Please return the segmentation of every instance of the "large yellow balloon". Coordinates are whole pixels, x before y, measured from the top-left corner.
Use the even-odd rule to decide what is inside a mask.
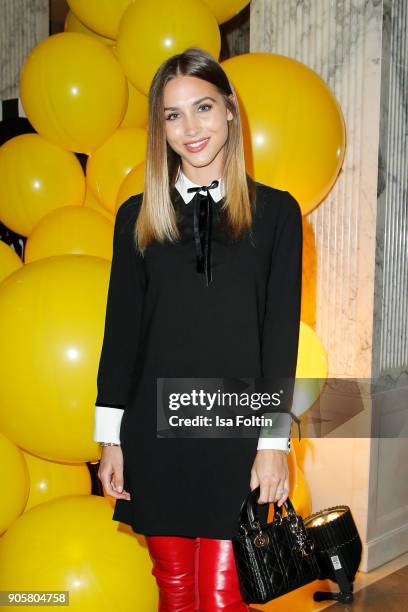
[[[6,531],[9,527],[18,517],[23,511],[29,495],[30,483],[28,470],[22,453],[19,448],[2,433],[0,431],[0,472],[2,492],[2,500],[0,506],[0,534]]]
[[[115,220],[115,215],[110,212],[103,207],[99,202],[96,197],[92,192],[92,190],[88,187],[86,191],[84,206],[85,207],[89,208],[98,212],[101,214],[113,224]]]
[[[28,452],[22,451],[28,469],[30,482],[30,490],[28,499],[24,510],[25,512],[31,508],[37,505],[65,495],[90,495],[92,486],[89,469],[85,463],[71,464],[66,464],[50,461],[36,456]]]
[[[82,255],[62,255],[32,262],[5,279],[0,285],[0,361],[2,368],[0,428],[6,436],[24,449],[44,458],[67,463],[93,461],[100,458],[100,449],[93,439],[93,408],[96,396],[96,376],[102,341],[110,263],[101,258]]]
[[[317,251],[315,230],[308,216],[304,216],[302,225],[303,231],[303,248],[302,283],[301,318],[301,320],[313,328],[316,328],[317,306],[317,287],[318,271]]]
[[[21,259],[13,249],[8,245],[1,241],[0,242],[0,283],[8,276],[17,270],[22,267],[23,263]]]
[[[93,31],[101,35],[114,39],[116,38],[120,21],[124,12],[128,6],[133,0],[86,0],[86,3],[82,0],[67,0],[69,6],[80,21]]]
[[[92,37],[106,45],[110,46],[116,44],[114,39],[101,36],[90,29],[81,22],[72,11],[68,11],[65,21],[64,26],[64,31],[69,32],[78,32]]]
[[[59,208],[43,217],[34,229],[26,243],[25,250],[25,263],[29,263],[42,258],[58,255],[70,254],[77,255],[90,255],[103,258],[109,261],[112,259],[113,224],[101,214],[84,206],[78,207],[68,207]]]
[[[328,374],[328,360],[327,353],[320,339],[312,328],[308,325],[301,321],[300,325],[299,344],[298,356],[296,373],[296,377],[303,378],[312,378],[326,379]]]
[[[249,0],[203,0],[208,7],[216,18],[218,23],[221,24],[229,20],[233,17],[237,15],[248,3],[249,5]]]
[[[298,356],[295,383],[293,396],[292,411],[299,417],[307,411],[316,401],[324,388],[328,373],[328,361],[327,354],[319,338],[313,329],[302,321],[300,327]]]
[[[30,53],[23,66],[20,83],[20,96],[26,115],[38,133],[58,145],[71,151],[89,154],[100,146],[114,131],[120,124],[125,114],[128,98],[128,90],[125,76],[110,50],[103,44],[87,35],[74,32],[65,32],[50,36],[38,44]]]
[[[158,597],[156,582],[151,572],[152,565],[144,537],[129,534],[128,530],[119,530],[117,522],[112,520],[112,508],[103,497],[88,495],[62,497],[39,505],[22,514],[11,526],[0,541],[0,590],[16,590],[69,591],[69,610],[81,612],[87,611],[110,612],[115,609],[121,612],[152,612],[157,609]],[[49,605],[36,605],[36,610],[49,610]]]
[[[23,134],[10,139],[0,147],[0,219],[4,224],[17,233],[28,236],[42,217],[49,212],[59,207],[66,206],[81,206],[85,195],[85,179],[82,168],[78,159],[74,154],[59,147],[35,134]]]
[[[175,0],[171,3],[167,0],[156,0],[155,2],[141,1],[130,4],[124,14],[120,23],[117,41],[117,53],[121,64],[129,80],[138,90],[147,95],[154,75],[161,63],[174,54],[182,52],[189,46],[197,46],[204,49],[218,59],[220,50],[220,34],[217,22],[214,16],[201,0]]]
[[[143,162],[134,168],[126,177],[122,183],[120,187],[116,201],[116,212],[120,205],[127,200],[130,196],[138,194],[144,192],[144,181],[145,163]]]
[[[145,160],[147,136],[146,130],[142,128],[119,128],[103,145],[87,159],[86,176],[87,184],[104,207],[114,213],[116,200],[121,183],[132,169]]]
[[[344,158],[346,142],[345,125],[340,107],[333,93],[317,73],[298,61],[281,55],[262,53],[240,54],[221,63],[231,80],[239,98],[244,128],[246,161],[249,172],[256,180],[290,192],[299,201],[304,215],[317,206],[327,195],[337,180]]]
[[[129,96],[127,109],[124,118],[121,123],[120,127],[146,127],[148,120],[148,100],[146,96],[140,92],[128,81]]]
[[[120,127],[141,127],[146,128],[148,120],[148,98],[134,87],[129,81],[127,81],[129,94],[126,113],[121,123]],[[117,51],[116,46],[109,47],[117,59]]]
[[[293,503],[296,510],[301,516],[306,517],[312,512],[312,505],[310,488],[305,477],[304,473],[301,468],[297,465],[296,479],[291,488],[290,498]],[[294,453],[294,449],[292,445],[290,456]]]

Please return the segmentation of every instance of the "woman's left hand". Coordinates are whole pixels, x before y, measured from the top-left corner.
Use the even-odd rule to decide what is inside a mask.
[[[277,502],[280,507],[287,498],[289,493],[289,473],[287,457],[287,452],[273,449],[264,449],[258,450],[251,470],[250,488],[252,490],[260,485],[260,495],[257,503]]]

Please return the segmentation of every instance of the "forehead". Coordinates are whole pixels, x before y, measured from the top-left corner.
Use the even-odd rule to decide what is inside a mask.
[[[219,96],[217,88],[212,83],[196,77],[190,76],[178,76],[168,82],[164,89],[164,102],[165,106],[171,105],[174,106],[184,106],[193,104],[198,98],[201,98],[206,95],[209,95],[215,98]]]

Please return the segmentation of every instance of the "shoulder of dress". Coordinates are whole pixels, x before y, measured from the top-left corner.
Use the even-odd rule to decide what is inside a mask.
[[[280,214],[284,213],[289,214],[289,213],[296,214],[301,213],[301,211],[299,203],[289,191],[282,190],[256,181],[257,198],[257,202],[267,209],[270,209]]]
[[[120,225],[124,225],[130,222],[135,222],[140,210],[143,196],[143,192],[132,196],[131,196],[120,205],[117,211],[116,216],[117,223]]]
[[[279,189],[263,183],[259,181],[255,181],[255,182],[257,193],[261,197],[272,197],[279,198],[283,193],[284,195],[285,191]]]
[[[130,196],[127,200],[120,204],[117,213],[119,213],[119,211],[134,210],[140,208],[142,202],[143,194],[144,193],[140,193],[138,194]]]

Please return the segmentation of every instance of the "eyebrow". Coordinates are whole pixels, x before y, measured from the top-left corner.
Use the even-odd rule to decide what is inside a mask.
[[[210,96],[206,96],[200,99],[193,102],[194,107],[195,106],[197,105],[204,100],[209,99],[213,101],[214,102],[216,102],[216,100]],[[173,110],[179,110],[178,107],[166,107],[165,106],[164,111]]]

